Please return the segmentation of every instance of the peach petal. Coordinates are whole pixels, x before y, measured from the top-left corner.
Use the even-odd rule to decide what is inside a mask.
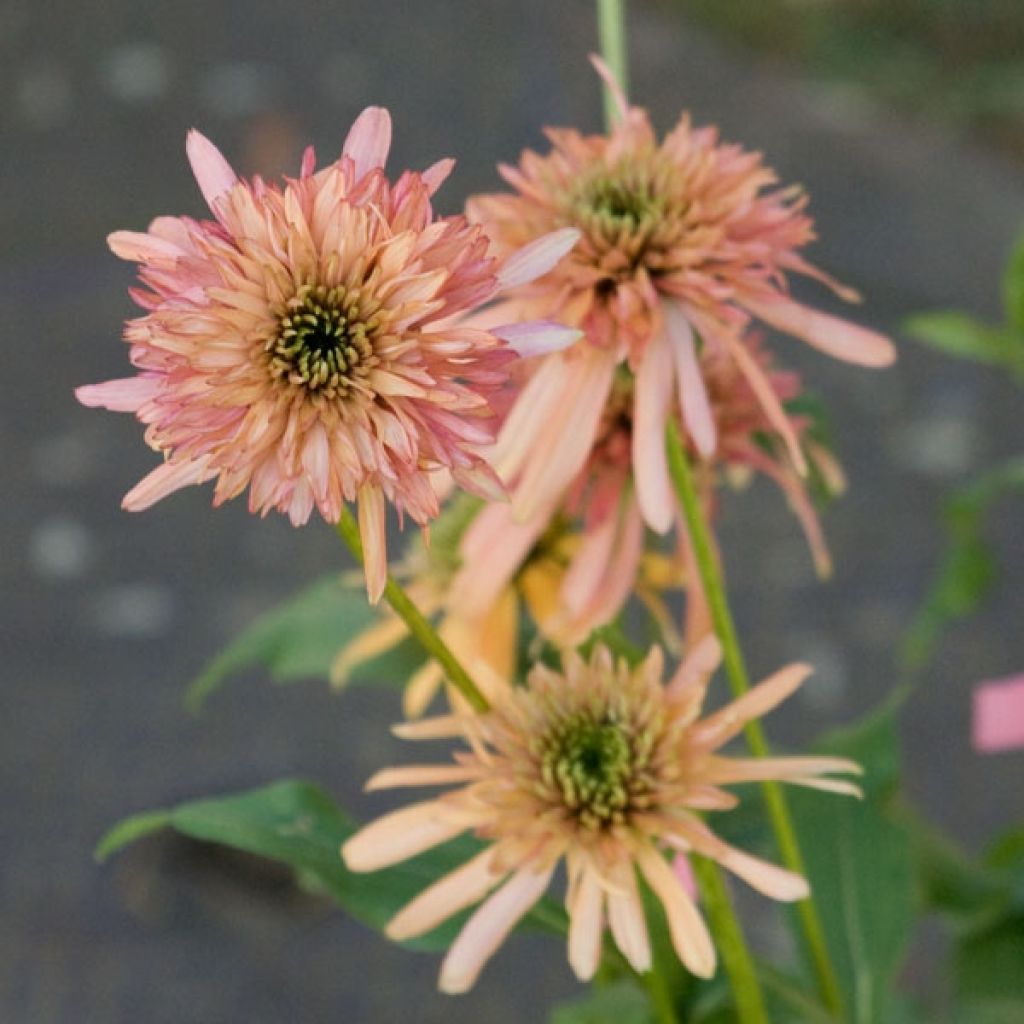
[[[135,377],[113,380],[93,385],[81,386],[75,389],[75,395],[78,401],[89,407],[100,407],[119,412],[136,412],[140,407],[154,398],[161,391],[162,379],[157,375],[141,374]]]
[[[575,245],[582,233],[576,228],[563,228],[544,235],[519,249],[505,261],[497,275],[499,287],[503,289],[510,289],[530,282],[550,271]]]
[[[675,363],[675,374],[678,386],[680,407],[684,424],[700,455],[706,459],[713,455],[716,447],[716,428],[704,379],[697,360],[693,329],[683,310],[673,301],[664,304],[664,312],[667,338]]]
[[[391,732],[398,738],[409,740],[431,740],[461,737],[464,732],[464,724],[460,717],[453,715],[433,717],[414,722],[407,722],[399,723],[391,727]]]
[[[439,986],[442,991],[451,994],[463,993],[471,988],[483,967],[518,922],[540,898],[550,881],[554,869],[538,872],[528,867],[519,870],[478,908],[466,923],[451,947],[442,964]]]
[[[386,537],[386,507],[384,495],[380,488],[371,484],[364,484],[358,491],[358,519],[363,552],[364,569],[368,591],[368,597],[371,604],[377,604],[384,591],[387,580]]]
[[[442,785],[467,781],[475,777],[477,773],[475,769],[458,765],[408,765],[383,769],[375,773],[366,783],[364,788],[367,792],[378,791],[384,789]]]
[[[211,211],[220,219],[215,203],[218,198],[232,188],[238,180],[237,175],[216,146],[196,129],[191,129],[186,138],[186,152],[199,187]]]
[[[632,452],[637,498],[645,523],[658,534],[666,534],[674,521],[675,500],[669,476],[665,446],[665,432],[671,402],[673,369],[671,353],[665,337],[651,339],[637,372],[634,400],[635,404]]]
[[[603,929],[602,910],[603,896],[601,887],[594,872],[584,868],[568,909],[569,916],[568,953],[569,962],[578,979],[584,982],[590,981],[596,972],[600,959]]]
[[[342,156],[351,158],[353,162],[355,180],[359,182],[369,171],[384,167],[390,148],[392,129],[390,114],[385,108],[370,106],[363,110],[351,127],[342,149]]]
[[[648,931],[633,869],[629,867],[626,874],[627,886],[624,891],[610,890],[607,895],[609,926],[616,945],[633,968],[640,973],[646,973],[652,967],[652,955]]]
[[[114,254],[123,259],[138,262],[142,262],[167,269],[172,269],[178,261],[189,254],[174,242],[151,234],[123,230],[112,232],[107,238],[108,246]]]
[[[674,949],[682,962],[693,974],[703,978],[709,978],[714,974],[716,963],[716,953],[706,926],[693,901],[688,897],[679,881],[660,853],[647,845],[638,850],[638,866],[664,907]]]
[[[722,649],[720,641],[714,633],[709,633],[702,638],[689,652],[678,668],[667,688],[667,692],[676,699],[695,693],[703,696],[711,676],[721,664],[722,656]]]
[[[468,823],[457,815],[453,815],[449,807],[438,801],[427,801],[407,806],[383,816],[365,826],[343,844],[341,854],[349,870],[357,872],[374,871],[400,862],[453,838],[467,829]]]
[[[779,330],[799,338],[833,357],[869,368],[885,368],[896,360],[896,351],[890,339],[877,332],[801,305],[789,299],[763,300],[745,300],[742,304],[759,318]]]
[[[405,906],[386,926],[386,935],[394,941],[404,941],[424,934],[483,897],[500,881],[502,876],[492,871],[493,849],[488,847],[461,866],[436,881]]]
[[[167,461],[150,473],[125,495],[122,501],[122,508],[128,511],[142,511],[168,495],[182,488],[203,482],[214,474],[209,468],[209,459],[205,457],[194,460]]]
[[[536,321],[507,324],[491,328],[491,333],[500,338],[522,358],[528,358],[555,352],[570,347],[583,336],[583,331],[551,321]]]

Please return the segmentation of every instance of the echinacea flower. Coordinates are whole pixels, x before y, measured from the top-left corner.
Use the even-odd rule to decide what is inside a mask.
[[[131,293],[147,314],[127,324],[125,335],[138,376],[77,389],[83,404],[134,413],[146,426],[146,441],[166,460],[125,495],[124,508],[141,510],[182,487],[216,478],[215,505],[248,490],[250,511],[280,510],[296,525],[306,522],[315,506],[330,523],[339,520],[343,502],[358,502],[369,595],[376,601],[384,585],[386,500],[423,526],[439,511],[431,474],[446,468],[460,485],[493,498],[502,488],[477,451],[493,439],[496,421],[488,399],[502,386],[515,353],[532,354],[573,341],[575,333],[553,324],[517,324],[485,330],[458,324],[458,319],[505,288],[521,285],[551,267],[577,239],[576,230],[557,231],[497,260],[484,233],[461,217],[435,218],[430,201],[454,163],[444,159],[421,173],[405,172],[392,184],[382,171],[392,136],[388,111],[371,106],[356,119],[337,161],[317,172],[312,148],[306,151],[298,177],[278,184],[240,180],[219,151],[197,131],[188,135],[187,156],[215,220],[159,216],[145,233],[117,231],[108,240],[115,254],[138,263],[141,286]]]
[[[708,930],[681,877],[667,859],[679,853],[711,858],[768,896],[789,902],[808,896],[805,879],[726,844],[706,825],[701,815],[731,809],[739,802],[724,786],[755,780],[775,779],[842,793],[858,793],[851,783],[825,776],[860,771],[853,762],[827,757],[749,759],[725,757],[718,750],[750,720],[766,713],[797,689],[810,670],[799,663],[784,668],[723,709],[700,719],[707,681],[720,660],[719,642],[710,636],[696,646],[667,686],[662,685],[662,655],[658,647],[634,670],[598,645],[587,662],[574,653],[565,654],[563,674],[538,664],[522,689],[509,687],[486,714],[442,717],[396,727],[397,734],[412,739],[463,738],[470,747],[450,764],[386,768],[369,781],[368,789],[455,784],[461,787],[391,813],[364,827],[342,846],[342,856],[351,871],[372,871],[401,862],[470,830],[486,845],[464,865],[430,885],[394,917],[386,931],[396,941],[417,937],[479,901],[444,958],[439,987],[452,994],[468,990],[491,955],[546,890],[559,863],[566,861],[569,962],[580,980],[590,979],[598,968],[606,925],[619,950],[639,973],[651,969],[651,947],[638,886],[638,872],[664,907],[675,952],[691,973],[708,978],[715,970],[716,956]]]
[[[497,245],[510,250],[555,229],[574,226],[583,234],[572,255],[533,283],[516,290],[494,315],[501,318],[549,316],[582,329],[584,338],[571,347],[542,360],[503,425],[491,461],[511,490],[518,514],[525,519],[554,502],[582,468],[592,448],[618,367],[625,362],[635,376],[632,457],[637,496],[645,523],[660,534],[668,531],[675,519],[664,446],[665,422],[676,406],[698,456],[710,459],[719,443],[700,354],[709,347],[734,362],[786,446],[799,473],[806,471],[806,459],[792,426],[763,371],[741,343],[742,331],[753,320],[799,338],[839,359],[869,367],[887,366],[895,357],[892,343],[880,334],[800,304],[787,293],[787,273],[815,277],[849,300],[857,296],[805,261],[798,251],[815,237],[800,188],[781,188],[759,155],[719,141],[715,128],[693,128],[688,115],[659,144],[644,110],[630,106],[604,65],[594,60],[617,99],[620,119],[607,136],[583,135],[574,130],[548,130],[552,151],[546,155],[525,151],[518,165],[499,168],[514,192],[473,197],[466,208],[471,219],[483,225]]]

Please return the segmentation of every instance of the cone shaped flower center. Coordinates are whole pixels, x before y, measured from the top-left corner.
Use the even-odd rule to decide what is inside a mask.
[[[373,338],[379,324],[376,318],[366,318],[360,308],[359,297],[339,286],[305,285],[288,302],[279,317],[277,334],[268,341],[269,367],[272,376],[328,398],[344,397],[364,378],[375,362]]]
[[[586,829],[598,829],[625,821],[631,805],[636,781],[636,754],[626,727],[607,713],[599,719],[586,712],[581,712],[554,723],[544,740],[541,764],[541,776],[550,796],[563,805]]]
[[[591,184],[582,199],[585,205],[596,219],[614,223],[616,227],[636,228],[648,217],[655,213],[657,205],[648,190],[635,188],[628,183],[611,178],[600,178]]]

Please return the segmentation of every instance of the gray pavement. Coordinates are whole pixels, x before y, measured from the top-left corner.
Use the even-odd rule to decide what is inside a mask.
[[[540,143],[541,123],[599,124],[598,90],[584,56],[595,44],[588,3],[402,3],[380,0],[140,3],[17,1],[0,5],[3,255],[0,259],[0,305],[9,370],[0,377],[0,419],[9,499],[0,504],[4,625],[3,812],[0,818],[0,1021],[16,1024],[333,1021],[537,1021],[551,1000],[576,991],[560,949],[546,939],[518,938],[492,965],[475,994],[452,1001],[434,993],[435,958],[399,952],[331,908],[296,893],[276,868],[167,837],[150,840],[97,869],[90,850],[107,825],[134,811],[295,775],[322,783],[351,807],[370,812],[358,789],[370,770],[399,756],[384,727],[398,713],[390,694],[362,692],[338,701],[316,682],[281,690],[256,677],[235,683],[195,721],[181,707],[182,684],[245,623],[340,557],[330,529],[250,518],[240,504],[212,512],[206,490],[179,494],[142,516],[119,512],[120,497],[152,464],[132,419],[78,408],[71,388],[126,373],[126,348],[118,341],[132,270],[106,253],[104,234],[163,213],[202,212],[182,151],[187,127],[202,127],[244,172],[293,170],[307,141],[331,158],[355,114],[369,102],[390,106],[397,126],[393,167],[456,154],[460,164],[441,201],[454,211],[468,192],[495,187],[494,163]],[[1024,445],[1018,390],[990,372],[942,360],[907,343],[899,367],[883,375],[848,369],[784,340],[778,348],[828,400],[853,491],[826,516],[838,570],[835,582],[818,586],[794,524],[774,491],[764,486],[729,503],[723,541],[751,663],[761,673],[799,656],[821,669],[804,696],[770,724],[774,737],[795,743],[874,704],[898,679],[893,650],[933,569],[938,548],[938,503],[946,488]],[[812,257],[868,296],[862,319],[894,332],[907,312],[945,304],[995,313],[1002,256],[1024,216],[1024,178],[1018,169],[845,93],[792,77],[637,3],[632,92],[666,128],[684,104],[810,188],[822,239]],[[993,523],[1007,577],[988,612],[954,630],[905,717],[910,790],[931,815],[973,847],[1020,808],[1022,756],[978,759],[967,746],[970,683],[1024,667],[1024,547],[1018,506]]]

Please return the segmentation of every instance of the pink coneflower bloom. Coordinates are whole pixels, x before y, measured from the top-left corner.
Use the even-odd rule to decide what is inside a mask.
[[[460,316],[550,268],[576,240],[576,230],[557,231],[497,260],[482,231],[461,217],[435,218],[430,198],[451,170],[452,160],[441,161],[422,173],[405,172],[392,184],[382,171],[392,136],[390,118],[383,108],[369,108],[355,121],[338,161],[317,172],[312,148],[306,151],[298,177],[279,184],[239,179],[218,150],[198,132],[189,133],[186,152],[214,220],[160,216],[145,233],[117,231],[108,239],[115,254],[139,263],[141,287],[131,293],[147,314],[127,324],[125,335],[138,376],[77,389],[83,404],[134,413],[147,427],[146,440],[166,460],[125,496],[124,508],[142,510],[179,488],[216,478],[215,505],[248,490],[251,511],[278,509],[298,525],[306,522],[315,506],[328,522],[339,519],[343,502],[357,501],[371,599],[379,597],[385,577],[385,501],[422,525],[439,511],[431,474],[447,468],[460,485],[493,497],[501,488],[477,451],[493,439],[496,421],[488,399],[504,384],[513,354],[533,354],[576,337],[554,324],[522,324],[485,330],[458,324]]]
[[[553,149],[547,156],[525,151],[517,167],[503,166],[500,173],[516,192],[474,197],[466,209],[500,246],[514,248],[559,227],[574,226],[583,234],[572,255],[546,275],[516,292],[495,316],[550,316],[583,329],[585,339],[540,363],[505,423],[491,459],[500,476],[511,486],[518,514],[525,519],[554,501],[586,463],[617,368],[625,361],[636,378],[632,458],[639,504],[646,524],[662,534],[674,523],[663,439],[666,420],[675,404],[699,456],[709,458],[719,444],[699,354],[710,347],[734,361],[803,474],[807,464],[789,420],[763,372],[742,345],[741,332],[752,319],[763,322],[843,360],[876,368],[894,360],[892,344],[882,335],[799,304],[786,291],[786,274],[792,272],[820,279],[846,299],[856,296],[805,261],[798,251],[815,237],[800,188],[781,188],[758,154],[719,142],[715,128],[694,129],[688,116],[659,144],[644,110],[630,107],[600,60],[595,62],[617,96],[621,119],[608,136],[585,136],[574,130],[548,130]]]
[[[568,875],[569,961],[580,980],[590,979],[598,968],[606,925],[619,950],[639,973],[651,970],[651,948],[638,886],[637,871],[664,907],[675,951],[687,969],[704,978],[715,972],[716,956],[708,930],[669,857],[677,853],[710,857],[770,897],[790,902],[808,896],[806,880],[727,844],[708,827],[701,815],[731,809],[739,802],[725,787],[754,780],[775,779],[842,793],[857,793],[853,784],[826,775],[860,771],[851,761],[822,757],[753,759],[724,757],[718,750],[750,721],[773,708],[799,686],[810,670],[800,663],[784,668],[723,709],[700,719],[708,679],[721,657],[717,641],[710,636],[695,648],[667,687],[662,685],[662,655],[658,647],[634,670],[598,645],[588,661],[567,653],[562,674],[540,665],[531,670],[524,688],[508,688],[486,716],[446,716],[396,727],[397,734],[412,739],[463,738],[470,747],[450,764],[387,768],[369,780],[368,789],[455,784],[461,787],[391,813],[366,826],[341,847],[350,870],[371,871],[398,863],[470,830],[486,843],[481,851],[465,864],[428,887],[389,922],[387,934],[398,941],[421,935],[481,899],[451,947],[441,967],[440,987],[451,994],[468,990],[491,955],[549,886],[556,867],[564,860]]]

